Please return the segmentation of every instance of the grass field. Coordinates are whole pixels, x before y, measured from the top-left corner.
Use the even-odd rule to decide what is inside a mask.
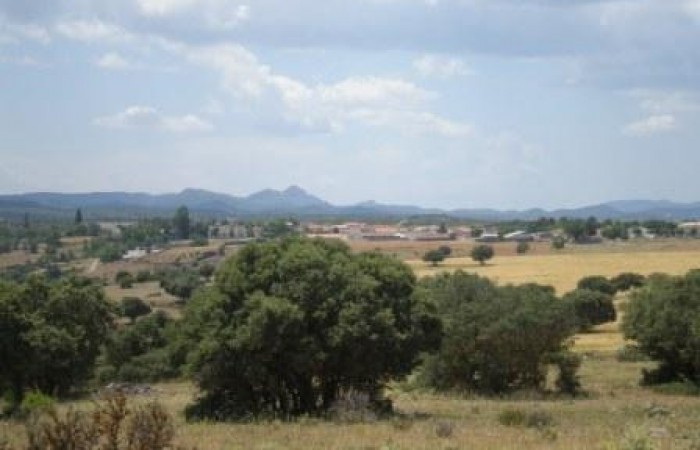
[[[431,275],[440,271],[460,269],[487,277],[501,284],[516,284],[532,282],[554,286],[559,293],[573,289],[580,278],[590,275],[614,276],[622,272],[636,272],[646,275],[656,272],[662,272],[672,274],[682,274],[693,268],[700,268],[700,249],[685,250],[676,249],[672,250],[639,250],[631,252],[605,251],[584,251],[561,253],[514,255],[501,256],[496,250],[496,256],[483,267],[469,258],[448,258],[437,267],[431,267],[418,259],[408,261],[419,276]]]
[[[242,424],[185,423],[181,413],[196,393],[191,383],[183,382],[156,385],[156,397],[177,417],[178,443],[203,449],[309,450],[492,449],[700,449],[700,398],[659,392],[638,385],[641,370],[651,363],[620,363],[615,358],[615,352],[624,343],[616,322],[595,328],[593,332],[576,336],[574,349],[584,357],[580,373],[585,395],[576,399],[547,397],[537,394],[526,394],[500,399],[434,395],[430,393],[394,388],[389,393],[400,415],[390,420],[352,424],[303,419],[293,423],[269,422]],[[611,276],[626,271],[643,273],[662,272],[678,274],[700,266],[700,241],[655,242],[572,247],[556,253],[544,245],[535,245],[533,251],[523,256],[515,256],[512,245],[496,247],[496,256],[488,265],[481,267],[467,258],[450,258],[439,268],[429,268],[414,255],[440,244],[423,242],[419,247],[400,247],[398,243],[381,243],[381,251],[406,254],[410,265],[422,276],[445,270],[462,269],[489,277],[501,283],[535,282],[554,285],[560,294],[572,288],[581,277],[596,274]],[[527,414],[536,412],[552,419],[546,427],[507,426],[500,423],[499,418],[503,411],[519,410]],[[146,282],[128,291],[109,286],[108,294],[113,300],[129,294],[166,302],[172,299],[159,298],[157,285]],[[6,436],[12,444],[23,441],[23,426],[13,422],[0,422],[0,437]],[[466,255],[473,244],[461,242],[455,253]],[[89,401],[67,402],[61,406],[86,407]],[[618,298],[619,306],[625,298]]]

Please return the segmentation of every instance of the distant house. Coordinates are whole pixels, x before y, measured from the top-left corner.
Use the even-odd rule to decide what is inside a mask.
[[[501,240],[499,235],[496,233],[487,233],[485,232],[480,236],[476,238],[475,237],[475,241],[480,242],[497,242]]]
[[[504,235],[503,239],[507,241],[522,242],[530,242],[535,240],[533,234],[520,230]]]

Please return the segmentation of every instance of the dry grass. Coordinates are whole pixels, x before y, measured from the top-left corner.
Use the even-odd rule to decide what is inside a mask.
[[[559,294],[572,289],[583,276],[594,275],[613,276],[623,272],[637,272],[645,275],[656,272],[663,272],[671,274],[682,274],[690,269],[700,267],[700,249],[684,250],[674,248],[674,250],[637,250],[633,252],[593,251],[587,249],[575,251],[571,250],[567,253],[529,254],[518,256],[503,256],[496,251],[495,257],[484,267],[468,258],[448,258],[439,266],[434,268],[419,260],[408,261],[419,276],[430,275],[440,271],[460,269],[487,277],[501,284],[516,284],[532,282],[554,286]]]
[[[181,314],[181,308],[178,304],[178,299],[163,290],[157,281],[151,282],[135,283],[132,288],[123,289],[116,285],[110,285],[105,287],[105,291],[107,298],[116,303],[122,300],[122,298],[131,296],[141,298],[155,310],[161,310],[167,313],[171,317],[178,318]]]
[[[683,449],[700,448],[700,403],[696,397],[662,394],[638,386],[640,371],[651,363],[620,363],[615,360],[614,353],[623,342],[616,323],[597,327],[593,332],[576,337],[575,349],[584,355],[580,378],[588,396],[575,399],[553,399],[534,395],[505,399],[468,398],[432,395],[428,393],[396,391],[389,392],[402,418],[371,423],[343,424],[307,419],[292,423],[269,422],[242,424],[185,423],[180,413],[196,392],[189,382],[157,385],[157,396],[171,413],[178,414],[176,422],[179,444],[207,449],[374,450],[423,449],[436,450],[459,449],[619,449],[626,432],[632,429],[660,449]],[[561,292],[571,289],[582,276],[594,274],[613,275],[624,271],[681,273],[700,264],[700,246],[656,242],[632,247],[602,246],[569,249],[555,254],[544,248],[524,256],[509,256],[498,253],[491,266],[480,267],[465,259],[451,259],[441,270],[467,269],[495,279],[502,283],[538,282],[552,284]],[[552,416],[555,424],[544,429],[504,426],[498,422],[498,415],[509,408],[527,412],[542,411]],[[22,426],[11,422],[0,422],[0,435],[16,443],[23,439]],[[435,272],[421,262],[411,261],[420,275]],[[650,405],[660,406],[669,415],[649,415]],[[132,288],[146,293],[155,288],[147,284]],[[110,296],[122,296],[125,291],[110,287]],[[436,429],[450,428],[451,434],[440,436]],[[65,404],[80,407],[88,405],[86,401]],[[653,430],[658,437],[648,437]]]

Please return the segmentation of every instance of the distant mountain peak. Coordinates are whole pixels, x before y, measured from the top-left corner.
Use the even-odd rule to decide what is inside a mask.
[[[299,196],[303,195],[305,196],[309,195],[307,191],[296,185],[291,185],[285,189],[282,193],[282,194],[294,196]]]

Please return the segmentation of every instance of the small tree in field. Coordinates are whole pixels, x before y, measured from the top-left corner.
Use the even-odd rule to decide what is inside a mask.
[[[121,312],[124,316],[129,318],[132,323],[137,317],[149,314],[152,310],[150,306],[141,299],[137,297],[124,297],[121,302],[120,307]]]
[[[423,261],[429,263],[433,266],[436,266],[445,259],[445,254],[438,249],[430,250],[423,255]]]
[[[530,245],[528,242],[522,241],[517,243],[516,250],[517,254],[523,254],[527,253],[530,249]]]
[[[571,303],[575,312],[577,319],[580,331],[589,331],[593,326],[609,322],[614,322],[617,318],[612,296],[602,292],[586,289],[577,289],[564,295],[563,301]]]
[[[473,248],[471,252],[471,256],[473,260],[478,262],[482,265],[484,265],[486,261],[490,260],[494,255],[494,251],[492,246],[481,244],[483,245],[478,245]]]

